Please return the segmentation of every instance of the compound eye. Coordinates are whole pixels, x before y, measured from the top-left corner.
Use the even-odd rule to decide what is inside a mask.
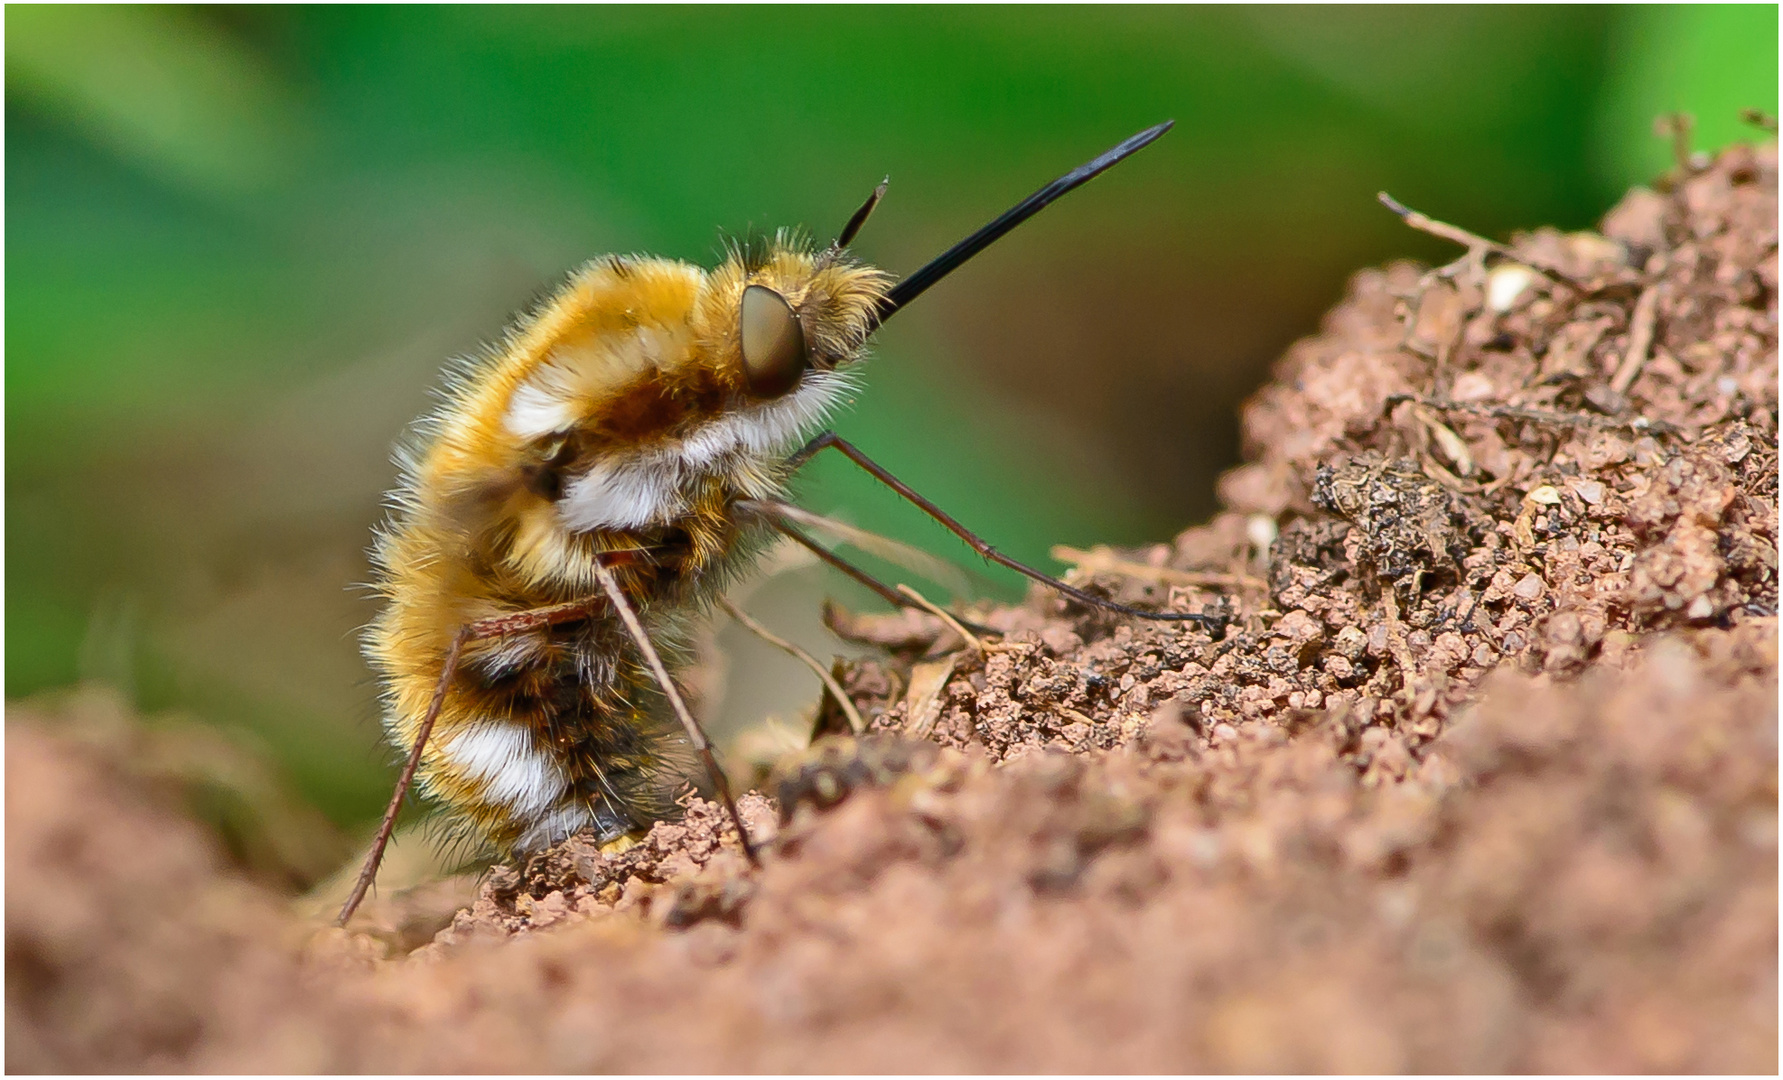
[[[779,397],[793,388],[809,365],[809,357],[802,328],[790,304],[777,291],[761,285],[750,285],[743,292],[740,316],[741,345],[746,377],[750,391],[754,396],[764,398]]]

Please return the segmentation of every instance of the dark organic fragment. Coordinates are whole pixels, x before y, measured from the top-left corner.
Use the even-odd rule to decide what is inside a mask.
[[[1442,568],[1457,569],[1473,546],[1466,513],[1448,490],[1422,472],[1412,460],[1384,461],[1378,454],[1368,452],[1335,467],[1322,463],[1315,473],[1311,499],[1315,507],[1335,513],[1357,526],[1359,549],[1377,574],[1394,582],[1414,574],[1427,574]]]
[[[806,753],[784,762],[770,784],[780,808],[781,824],[789,823],[801,805],[825,811],[855,791],[867,787],[889,787],[906,776],[923,772],[935,762],[938,748],[932,742],[871,735],[863,738],[831,737],[820,740]]]

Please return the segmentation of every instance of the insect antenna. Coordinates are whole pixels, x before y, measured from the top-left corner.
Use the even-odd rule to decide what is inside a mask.
[[[890,177],[886,177],[875,188],[867,200],[850,218],[831,246],[833,250],[847,247],[868,219],[887,191]]]
[[[949,273],[1055,201],[1160,138],[1173,127],[1174,121],[1166,121],[1135,135],[1091,161],[1049,183],[921,268],[903,279],[887,293],[868,329],[869,333]],[[871,210],[875,198],[856,217]]]

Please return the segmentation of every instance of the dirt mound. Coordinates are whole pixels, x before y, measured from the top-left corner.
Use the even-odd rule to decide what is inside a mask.
[[[752,874],[709,803],[619,854],[574,839],[527,864],[490,873],[476,901],[424,948],[398,934],[314,930],[224,867],[199,830],[99,753],[11,717],[8,756],[8,1066],[16,1070],[176,1069],[438,1071],[1775,1070],[1777,1049],[1777,239],[1775,147],[1733,149],[1665,194],[1635,191],[1591,234],[1538,232],[1501,247],[1448,229],[1470,248],[1455,265],[1362,272],[1319,336],[1296,345],[1245,414],[1249,460],[1221,483],[1227,513],[1151,550],[1071,552],[1075,583],[1133,604],[1206,612],[1225,625],[1136,623],[1036,592],[1023,607],[974,611],[981,637],[923,615],[831,617],[839,633],[886,646],[886,658],[850,666],[843,681],[876,734],[796,761],[742,809],[769,856]]]

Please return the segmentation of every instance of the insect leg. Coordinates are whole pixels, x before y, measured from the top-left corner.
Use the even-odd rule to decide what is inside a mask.
[[[821,545],[791,524],[772,514],[772,504],[759,504],[771,525],[788,537],[811,551],[825,562],[866,587],[896,607],[926,610],[923,606],[879,579]],[[954,616],[963,625],[978,634],[995,634],[999,631],[972,621]]]
[[[720,597],[718,602],[732,618],[765,642],[797,659],[816,675],[847,718],[854,735],[865,734],[866,724],[851,699],[832,674],[807,651],[795,644],[773,633],[725,597]]]
[[[758,514],[801,529],[810,529],[817,536],[827,534],[830,539],[877,557],[943,586],[956,595],[970,591],[967,576],[957,565],[917,547],[777,499],[738,500],[734,505],[739,511]]]
[[[912,602],[881,581],[824,547],[795,527],[777,518],[770,518],[770,523],[779,531],[815,554],[818,558],[852,578],[895,606],[901,607],[912,606]]]
[[[470,631],[468,626],[461,629],[453,638],[447,652],[439,681],[419,729],[415,742],[397,782],[373,843],[352,890],[337,916],[337,925],[345,926],[374,880],[403,802],[411,786],[427,741],[438,715]]]
[[[337,916],[337,925],[344,926],[361,902],[375,879],[402,804],[412,786],[421,758],[460,660],[463,647],[469,642],[553,626],[586,618],[608,601],[603,597],[594,597],[557,605],[478,620],[465,625],[454,636],[445,655],[440,678],[418,731],[415,742],[400,775],[374,841],[350,894]]]
[[[787,466],[795,470],[821,450],[833,447],[855,464],[924,512],[962,540],[983,558],[1012,570],[1086,604],[1144,619],[1158,621],[1194,621],[1210,627],[1223,626],[1225,619],[1200,613],[1176,613],[1152,612],[1107,600],[1076,588],[1002,553],[896,477],[846,440],[831,431],[824,431],[787,459]]]
[[[710,744],[703,731],[686,706],[630,603],[604,560],[595,560],[595,571],[608,599],[618,614],[687,733],[690,741],[699,755],[734,826],[750,864],[760,867],[759,858],[744,826],[730,792],[727,778],[715,759]]]

